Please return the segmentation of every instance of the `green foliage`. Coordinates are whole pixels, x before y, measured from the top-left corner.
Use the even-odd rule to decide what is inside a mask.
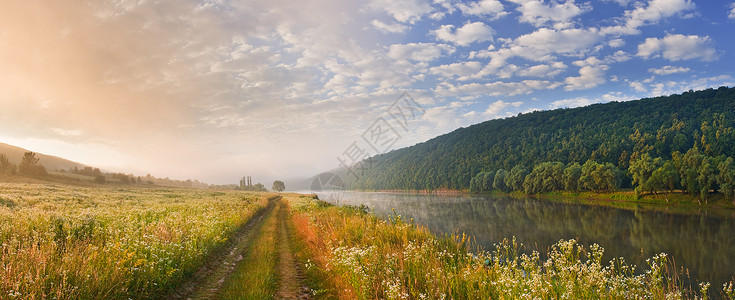
[[[16,173],[16,169],[15,165],[11,164],[6,155],[4,154],[0,154],[0,175],[13,175]]]
[[[564,189],[568,191],[578,191],[582,190],[582,186],[580,180],[582,172],[582,168],[579,163],[575,163],[570,165],[564,170],[563,179],[564,185]]]
[[[524,166],[520,165],[515,165],[511,170],[507,178],[507,184],[509,189],[517,191],[519,190],[523,190],[523,184],[528,172]]]
[[[493,189],[498,190],[504,192],[509,192],[511,191],[506,182],[508,176],[508,172],[502,169],[499,169],[496,173],[494,177],[493,185]]]
[[[285,190],[285,184],[283,181],[275,180],[272,185],[272,189],[275,191],[280,192],[284,190]]]
[[[35,153],[31,152],[25,152],[23,157],[18,167],[18,173],[24,176],[33,177],[43,177],[48,175],[48,174],[44,166],[39,164],[39,158],[35,158]]]
[[[718,170],[719,172],[717,182],[720,186],[720,190],[726,198],[731,198],[732,200],[735,195],[735,164],[732,157],[728,157],[718,165]]]
[[[564,164],[560,162],[544,162],[535,166],[532,171],[525,179],[523,186],[524,191],[529,194],[535,194],[561,190],[564,188],[563,176],[564,168]]]
[[[632,101],[590,105],[586,107],[535,112],[504,119],[492,120],[457,130],[422,143],[373,157],[371,167],[358,177],[344,176],[348,187],[366,189],[469,189],[474,176],[481,172],[503,169],[510,170],[517,166],[531,167],[544,162],[559,162],[565,165],[581,164],[591,159],[603,165],[602,169],[610,171],[607,162],[620,169],[627,170],[631,161],[635,162],[647,154],[651,157],[659,157],[664,161],[673,160],[673,153],[682,153],[694,148],[711,157],[726,156],[735,157],[735,88],[721,88]],[[687,174],[680,179],[685,188],[695,194],[700,194],[698,166],[691,179]],[[594,178],[587,177],[585,183],[594,190]],[[598,178],[599,183],[609,187],[610,183]],[[616,178],[622,182],[630,182],[630,178]],[[479,181],[475,178],[475,189],[480,189]],[[705,175],[703,183],[712,182]],[[650,173],[663,166],[657,165]]]

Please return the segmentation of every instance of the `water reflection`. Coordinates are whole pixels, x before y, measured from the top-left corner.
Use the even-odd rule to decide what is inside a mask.
[[[488,249],[503,239],[514,236],[531,250],[546,252],[549,246],[562,239],[576,238],[583,244],[599,243],[606,251],[605,260],[622,256],[629,262],[640,266],[645,264],[645,259],[661,252],[667,253],[674,258],[676,265],[688,268],[692,277],[698,281],[710,281],[715,289],[720,289],[723,282],[731,280],[735,273],[735,218],[731,215],[684,214],[638,209],[625,209],[579,204],[571,204],[535,199],[517,199],[493,196],[441,196],[408,194],[347,192],[338,204],[353,205],[367,204],[377,216],[386,217],[394,209],[406,219],[412,217],[417,224],[424,225],[437,234],[465,233],[475,237],[478,244]]]

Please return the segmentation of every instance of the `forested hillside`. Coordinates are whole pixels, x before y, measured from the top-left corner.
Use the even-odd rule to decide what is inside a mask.
[[[474,182],[472,178],[483,172],[511,176],[515,167],[520,186],[503,188],[509,190],[524,190],[523,183],[539,164],[544,163],[536,173],[563,173],[567,166],[574,166],[570,172],[582,172],[582,165],[590,161],[588,168],[610,169],[616,180],[614,188],[643,185],[653,171],[670,161],[680,169],[685,153],[690,152],[689,157],[711,158],[714,170],[729,157],[735,156],[735,88],[722,87],[700,91],[689,91],[682,94],[623,102],[596,104],[580,108],[533,112],[504,119],[492,120],[457,130],[416,145],[373,157],[359,176],[344,175],[348,188],[363,189],[469,189],[471,182],[481,190],[492,189],[492,183]],[[633,178],[631,172],[644,174],[643,178]],[[688,178],[676,177],[676,186]],[[641,165],[629,170],[631,162]],[[575,182],[574,189],[586,187]],[[702,161],[696,161],[695,165],[698,169]],[[645,163],[649,164],[645,170],[641,171]],[[563,188],[563,181],[555,183]],[[531,179],[531,192],[535,188]],[[542,177],[538,184],[544,184]],[[660,158],[654,162],[652,158]]]

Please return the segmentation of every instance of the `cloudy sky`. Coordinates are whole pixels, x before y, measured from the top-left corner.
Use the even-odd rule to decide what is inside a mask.
[[[90,1],[0,0],[0,141],[111,170],[183,179],[197,179],[212,183],[233,183],[246,174],[266,184],[274,179],[312,175],[339,165],[337,158],[372,125],[401,94],[407,92],[425,111],[410,122],[393,147],[408,146],[467,125],[526,112],[631,99],[734,84],[735,54],[735,1],[651,0],[551,1],[539,0],[487,0],[463,2],[446,0],[321,0],[299,1],[271,0],[230,1],[142,0]]]

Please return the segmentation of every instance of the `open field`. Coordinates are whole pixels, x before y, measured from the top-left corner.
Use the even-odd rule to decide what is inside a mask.
[[[106,187],[90,188],[56,185],[18,184],[0,184],[0,239],[1,245],[0,298],[34,299],[38,298],[74,299],[85,298],[145,298],[158,297],[167,293],[201,266],[209,254],[225,243],[229,236],[267,203],[268,194],[177,189],[125,188]]]

